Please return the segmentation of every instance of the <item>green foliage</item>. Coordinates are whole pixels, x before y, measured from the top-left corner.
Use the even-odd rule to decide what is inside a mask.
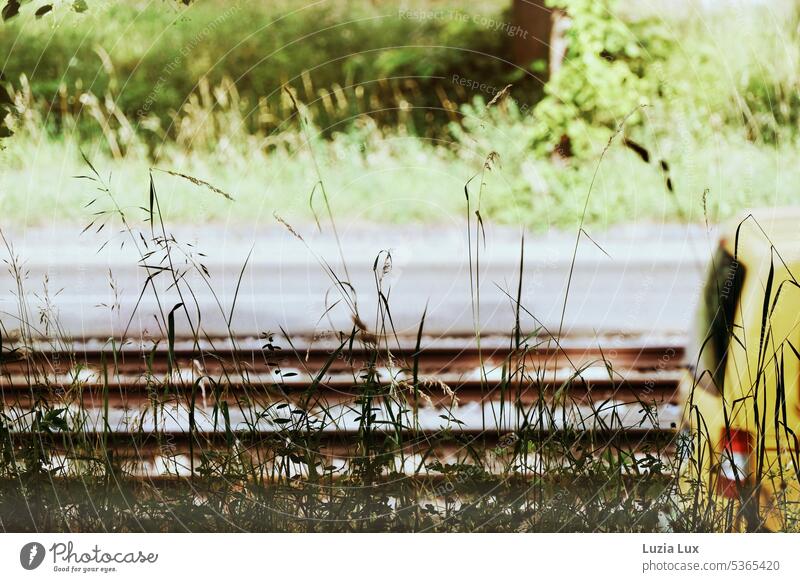
[[[562,154],[583,157],[597,152],[623,119],[641,105],[651,102],[658,92],[660,83],[658,78],[648,75],[648,64],[664,52],[664,44],[660,33],[651,22],[626,23],[615,15],[616,0],[548,0],[548,6],[565,11],[570,21],[566,34],[568,46],[564,62],[545,87],[545,97],[538,104],[534,112],[537,122],[534,134],[534,141],[539,152],[546,153],[558,150]],[[641,120],[641,116],[634,114],[627,122],[634,124]]]
[[[154,165],[202,177],[232,193],[238,202],[230,207],[214,200],[196,204],[186,184],[168,177],[175,189],[166,209],[173,219],[190,221],[249,220],[277,209],[294,220],[311,220],[305,198],[315,185],[303,140],[282,86],[290,84],[307,111],[314,143],[335,208],[364,208],[358,220],[385,222],[446,222],[459,214],[462,186],[493,150],[499,154],[499,165],[487,175],[482,218],[505,223],[524,223],[538,229],[575,226],[599,152],[621,120],[644,101],[651,105],[626,121],[625,132],[671,166],[675,192],[668,193],[658,168],[615,146],[604,159],[586,214],[590,225],[604,225],[633,220],[703,220],[702,193],[709,188],[708,209],[713,219],[725,219],[746,205],[793,203],[800,174],[796,142],[800,125],[798,8],[775,6],[775,12],[743,8],[704,20],[680,13],[664,13],[661,26],[628,11],[615,18],[615,1],[558,0],[572,15],[568,58],[539,103],[540,87],[518,83],[502,61],[510,47],[508,36],[486,28],[458,5],[443,1],[443,16],[418,18],[362,0],[343,8],[334,1],[290,15],[293,2],[231,4],[208,0],[183,9],[170,3],[108,2],[80,14],[62,4],[39,21],[32,17],[36,4],[22,3],[21,16],[2,25],[3,78],[0,84],[0,135],[17,134],[1,142],[0,211],[8,220],[37,225],[52,219],[77,221],[88,198],[85,185],[68,177],[82,173],[78,146],[111,170],[119,184],[130,184]],[[514,82],[513,98],[487,109],[493,92],[457,85],[455,75],[490,88]],[[564,137],[573,155],[566,163],[553,164],[551,154]],[[502,22],[507,1],[469,9],[483,11]],[[138,194],[120,186],[120,198],[135,205]],[[423,0],[408,5],[431,6]]]
[[[213,87],[232,79],[241,102],[256,112],[245,120],[248,130],[275,131],[292,112],[281,96],[283,84],[291,84],[317,116],[323,129],[367,113],[383,124],[409,123],[414,133],[426,134],[449,120],[442,99],[457,100],[451,74],[501,85],[514,71],[507,61],[511,38],[477,19],[458,17],[464,12],[455,6],[436,17],[408,17],[395,6],[379,6],[365,0],[344,4],[327,2],[304,6],[285,0],[269,3],[208,1],[177,9],[170,4],[111,1],[100,10],[74,11],[58,10],[41,20],[16,18],[6,24],[0,43],[5,78],[16,85],[23,73],[29,80],[33,98],[52,112],[48,119],[52,131],[59,131],[64,111],[76,114],[85,108],[81,98],[86,92],[114,101],[116,108],[136,125],[157,123],[169,129],[173,113],[199,94],[201,81]],[[491,10],[506,3],[496,2],[480,10]]]
[[[690,48],[697,54],[701,67],[695,78],[697,84],[703,83],[702,90],[694,89],[694,102],[704,118],[712,116],[726,126],[739,128],[747,139],[759,143],[772,145],[797,138],[800,127],[800,94],[797,89],[800,84],[800,5],[793,3],[776,4],[774,12],[753,9],[739,16],[735,35],[724,28],[724,23],[712,22],[710,34],[715,40],[714,45],[698,43],[696,35],[691,35],[694,42]],[[687,102],[693,93],[686,86],[682,95]]]

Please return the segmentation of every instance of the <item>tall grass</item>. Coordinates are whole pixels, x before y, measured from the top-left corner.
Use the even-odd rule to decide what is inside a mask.
[[[279,209],[280,222],[304,245],[303,226],[314,223],[333,229],[338,208],[360,208],[373,190],[425,194],[450,213],[467,216],[473,313],[480,322],[481,258],[485,252],[483,221],[576,226],[579,242],[586,226],[634,217],[701,219],[707,202],[714,220],[738,211],[743,202],[793,200],[794,190],[767,178],[753,182],[752,190],[721,194],[747,170],[740,156],[766,176],[793,152],[791,143],[768,152],[752,134],[727,125],[718,134],[729,140],[722,163],[694,126],[672,139],[657,127],[687,112],[679,107],[655,115],[641,142],[658,145],[678,179],[674,191],[665,192],[663,175],[610,141],[599,164],[577,167],[530,159],[527,120],[513,101],[486,107],[484,101],[437,92],[437,106],[452,123],[427,135],[403,100],[420,90],[417,80],[402,78],[384,81],[380,89],[396,96],[395,129],[380,128],[381,119],[361,113],[374,107],[359,85],[318,87],[305,75],[298,84],[271,100],[249,102],[230,78],[203,79],[169,118],[132,119],[111,81],[103,90],[57,87],[58,102],[43,104],[23,76],[14,91],[16,135],[3,154],[11,169],[5,180],[33,179],[30,168],[59,162],[59,175],[84,174],[94,192],[87,200],[84,183],[58,193],[74,219],[95,211],[90,228],[120,229],[147,277],[140,296],[153,295],[161,338],[148,341],[123,335],[102,341],[100,367],[92,370],[58,321],[57,298],[47,295],[41,306],[31,305],[24,263],[4,236],[8,268],[18,302],[14,329],[0,329],[0,377],[4,385],[0,427],[0,528],[16,531],[719,531],[740,528],[742,514],[754,511],[745,526],[756,530],[763,510],[749,493],[735,500],[722,500],[702,471],[707,455],[718,455],[690,394],[691,431],[677,435],[659,424],[655,401],[645,393],[619,402],[625,375],[605,356],[591,366],[606,371],[615,396],[596,400],[586,383],[587,365],[575,365],[561,346],[560,331],[544,329],[522,301],[525,278],[522,250],[515,290],[507,291],[517,324],[509,332],[509,354],[497,363],[476,324],[481,396],[490,399],[479,433],[460,432],[459,386],[448,386],[423,369],[426,315],[422,314],[410,356],[393,327],[390,294],[385,282],[392,258],[384,253],[374,261],[376,313],[362,313],[341,252],[338,264],[320,263],[354,322],[350,329],[338,330],[325,362],[312,370],[289,330],[264,334],[257,361],[271,371],[269,380],[257,376],[236,349],[244,341],[231,325],[237,300],[224,304],[198,254],[167,228],[174,216],[211,219],[229,215],[250,218]],[[795,442],[785,417],[786,391],[780,388],[773,407],[760,406],[760,428],[776,425],[787,442]],[[226,338],[213,337],[203,328],[204,310],[215,309],[229,323]],[[1,202],[5,215],[25,222],[47,219],[24,215],[17,188]],[[431,216],[428,208],[413,204],[388,204],[398,221]],[[795,460],[778,470],[759,464],[755,484],[794,475]],[[763,357],[756,376],[774,368],[779,388],[787,386],[781,359]],[[325,388],[343,361],[350,377],[345,395]],[[796,510],[789,501],[777,508],[787,529],[796,528]],[[132,379],[144,404],[121,412]],[[214,297],[211,305],[199,304],[192,278]],[[280,201],[288,190],[300,201],[286,216]],[[433,414],[442,421],[438,431],[423,430],[423,417]],[[150,181],[139,190],[117,188],[149,173]],[[46,111],[61,106],[57,132],[52,133]],[[11,370],[22,371],[23,391],[11,391]],[[382,189],[379,174],[360,180],[367,171],[392,168]],[[542,364],[534,355],[543,348],[555,349],[553,360]],[[771,124],[751,115],[746,123],[764,133]],[[159,296],[154,281],[168,281],[174,295]],[[175,356],[180,342],[187,343],[191,364]],[[350,117],[358,113],[341,133],[330,119]],[[299,363],[299,370],[282,369],[282,354]],[[781,93],[781,110],[794,107],[791,95]],[[176,329],[176,315],[190,327],[182,338]],[[757,440],[756,458],[764,458],[763,431]],[[769,318],[763,319],[760,337],[770,338]],[[294,379],[300,373],[309,380],[298,393]],[[778,295],[766,292],[766,314]],[[142,479],[143,460],[156,464]],[[220,359],[221,346],[231,346],[229,359]],[[621,413],[624,404],[637,410],[633,417]],[[447,177],[431,187],[431,173]],[[774,117],[782,127],[793,116]],[[780,358],[800,356],[784,348]],[[765,397],[755,389],[748,402]],[[167,180],[169,200],[159,192]],[[348,418],[352,430],[338,431]],[[424,138],[450,140],[444,146]],[[710,187],[707,201],[697,194]]]
[[[531,364],[534,351],[559,340],[523,323],[528,312],[521,303],[523,277],[521,257],[512,352],[501,365],[489,364],[489,352],[481,352],[481,394],[489,398],[479,434],[459,432],[458,388],[420,374],[424,315],[411,359],[403,358],[383,277],[391,270],[391,256],[377,256],[374,267],[378,309],[373,318],[361,312],[347,273],[346,256],[338,266],[319,261],[351,311],[353,322],[319,370],[303,370],[311,381],[297,394],[287,380],[297,372],[284,372],[273,358],[282,351],[297,352],[290,335],[264,337],[263,357],[275,380],[252,379],[246,361],[216,359],[215,343],[202,327],[202,309],[185,275],[191,270],[215,296],[208,272],[167,229],[153,177],[143,227],[137,226],[95,166],[87,159],[87,178],[106,201],[87,228],[121,228],[148,276],[141,293],[156,293],[152,279],[168,279],[179,300],[174,305],[156,296],[157,320],[165,338],[143,346],[137,360],[146,364],[138,388],[148,395],[146,407],[129,410],[123,423],[112,418],[111,398],[129,396],[123,380],[133,337],[112,338],[103,344],[101,369],[82,372],[78,354],[69,364],[71,381],[55,374],[64,366],[49,361],[34,340],[45,325],[70,354],[71,340],[63,335],[52,312],[44,311],[37,325],[26,302],[24,270],[9,244],[11,273],[17,285],[19,330],[13,344],[3,346],[4,361],[25,360],[30,391],[4,403],[3,424],[4,529],[224,530],[335,531],[619,530],[659,528],[662,504],[649,504],[648,494],[658,500],[668,488],[669,478],[663,474],[669,442],[642,448],[624,437],[624,429],[659,422],[643,402],[643,417],[625,421],[612,404],[579,398],[571,389],[583,385],[582,368],[573,370],[559,387],[552,384],[552,365]],[[194,370],[183,370],[174,355],[176,311],[189,323]],[[340,359],[351,363],[352,385],[344,402],[326,389],[329,368]],[[474,288],[479,287],[480,250],[483,245],[479,195],[470,212],[469,231],[474,237]],[[155,448],[165,482],[133,479],[145,451]],[[420,417],[435,410],[442,422],[438,431],[423,430]],[[153,372],[156,350],[166,350],[166,372]],[[184,449],[168,427],[183,417]],[[347,434],[330,434],[347,416],[356,424]],[[217,299],[217,307],[230,323],[236,299],[228,309]],[[235,348],[239,338],[231,327],[225,341]],[[481,173],[490,172],[495,154],[490,153]],[[303,235],[284,222],[302,245]],[[538,395],[533,401],[522,396],[533,389]],[[207,375],[211,361],[221,372]],[[334,227],[333,213],[327,214],[327,228]],[[473,293],[478,318],[480,294]],[[609,363],[605,365],[613,382],[616,377]],[[208,188],[203,181],[193,180],[195,187]]]
[[[447,122],[447,113],[437,110],[442,92],[451,93],[447,75],[456,71],[467,76],[492,80],[512,75],[516,69],[508,64],[510,37],[481,23],[480,16],[502,21],[508,6],[496,0],[464,9],[458,2],[437,0],[434,8],[440,17],[407,18],[405,12],[426,14],[433,9],[426,0],[411,0],[398,5],[379,5],[363,0],[354,0],[346,8],[332,1],[303,5],[285,0],[264,4],[212,1],[183,8],[117,1],[79,15],[60,9],[43,21],[16,19],[5,24],[0,50],[3,56],[2,73],[15,84],[22,73],[29,77],[34,98],[47,102],[48,122],[57,127],[65,111],[75,113],[84,107],[80,95],[116,93],[116,105],[127,118],[169,125],[171,112],[179,110],[190,98],[206,98],[199,86],[205,79],[212,87],[234,78],[240,98],[252,113],[246,120],[248,129],[272,132],[293,109],[282,97],[280,88],[287,82],[302,88],[304,100],[313,105],[324,128],[346,123],[354,112],[372,110],[375,118],[387,124],[412,119],[421,136],[429,126]],[[413,110],[411,102],[426,108]]]
[[[5,389],[0,428],[0,525],[7,531],[714,531],[736,528],[740,514],[734,502],[723,503],[700,476],[689,491],[681,486],[690,443],[703,436],[677,437],[660,425],[654,402],[647,394],[597,399],[586,387],[587,366],[572,364],[557,334],[542,328],[523,303],[524,261],[521,255],[516,294],[508,293],[517,323],[509,333],[510,353],[498,364],[485,349],[480,363],[481,395],[488,403],[479,433],[460,432],[459,388],[420,373],[425,328],[422,314],[413,354],[404,356],[392,325],[391,306],[383,280],[392,267],[389,255],[378,256],[373,265],[378,308],[373,318],[362,312],[346,273],[346,256],[338,266],[320,261],[353,316],[354,327],[341,333],[320,368],[298,370],[310,379],[298,393],[292,379],[298,371],[281,369],[281,352],[304,364],[290,333],[264,334],[260,358],[273,373],[270,380],[256,377],[235,349],[242,340],[229,325],[228,338],[211,338],[203,328],[202,310],[217,309],[229,323],[236,304],[223,305],[201,260],[168,230],[153,177],[141,225],[118,203],[114,191],[87,158],[87,177],[107,203],[92,223],[121,227],[148,277],[141,294],[156,294],[157,318],[164,337],[147,342],[124,335],[103,342],[100,369],[88,369],[59,324],[56,309],[35,309],[27,300],[25,267],[5,238],[9,269],[18,297],[17,329],[2,329],[1,369],[5,386],[11,387],[11,370],[24,370],[25,391]],[[469,207],[474,273],[480,273],[482,239],[480,203],[476,198]],[[193,356],[190,370],[176,356],[176,313],[183,313],[191,331],[183,338]],[[121,421],[114,400],[130,396],[131,363],[146,404],[126,410]],[[327,390],[332,367],[346,361],[351,379],[346,395]],[[191,271],[214,296],[217,306],[199,305],[187,275]],[[592,364],[605,370],[616,391],[624,387],[624,376],[604,357]],[[168,279],[180,301],[158,297],[152,279]],[[52,361],[37,339],[43,332],[68,361]],[[433,413],[443,420],[438,431],[423,430],[421,417]],[[543,363],[532,356],[542,347],[554,347],[557,360]],[[220,360],[217,347],[227,342],[233,349],[229,360]],[[154,457],[157,466],[143,477],[142,462]],[[640,410],[632,417],[619,412],[626,403]],[[166,370],[156,366],[157,351],[166,354]],[[558,363],[569,372],[560,380],[553,371]],[[302,233],[284,222],[302,245]],[[338,431],[348,417],[355,428]],[[790,507],[783,507],[788,523],[794,523]],[[195,179],[193,187],[209,190],[209,185]]]
[[[17,104],[16,135],[3,142],[0,209],[9,221],[22,225],[42,225],[56,219],[78,226],[84,217],[82,207],[91,200],[84,185],[71,178],[84,172],[81,149],[109,174],[121,207],[140,206],[140,194],[130,187],[153,166],[173,170],[213,182],[236,198],[238,204],[230,205],[222,197],[197,197],[190,183],[177,178],[162,182],[169,193],[162,201],[162,212],[168,221],[249,223],[268,219],[276,210],[296,225],[315,221],[306,199],[317,181],[308,170],[313,164],[306,137],[290,122],[277,134],[246,132],[231,84],[208,88],[211,102],[191,101],[176,115],[173,127],[178,128],[178,141],[165,138],[152,147],[141,137],[142,129],[130,133],[130,123],[102,97],[86,98],[106,132],[90,140],[70,131],[70,121],[56,137],[43,130],[44,120],[24,85],[14,95]],[[343,209],[358,208],[347,217],[354,222],[446,222],[463,215],[462,177],[471,175],[490,149],[499,152],[501,165],[485,177],[490,196],[483,198],[482,218],[496,223],[523,224],[535,232],[554,227],[574,229],[585,198],[581,194],[595,167],[583,164],[560,166],[533,157],[527,145],[531,122],[512,101],[488,111],[481,99],[460,107],[447,140],[425,140],[399,130],[382,129],[368,116],[360,116],[351,130],[323,138],[313,108],[306,108],[312,147],[325,175],[332,209],[342,216]],[[703,222],[703,190],[711,220],[724,220],[744,206],[791,204],[794,199],[796,149],[791,141],[768,149],[728,130],[714,140],[687,138],[680,131],[660,138],[660,120],[652,118],[653,133],[635,139],[668,161],[675,177],[673,193],[666,190],[661,172],[618,144],[607,153],[587,210],[586,223],[596,228],[634,220]],[[115,160],[115,149],[123,154]]]

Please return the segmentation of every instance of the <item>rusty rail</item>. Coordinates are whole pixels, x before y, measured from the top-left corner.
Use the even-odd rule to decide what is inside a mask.
[[[282,342],[254,338],[237,341],[222,339],[199,342],[178,341],[170,351],[166,342],[114,344],[97,340],[68,346],[4,346],[0,363],[0,388],[4,409],[16,422],[11,438],[18,444],[35,439],[63,456],[83,446],[106,452],[131,467],[131,474],[150,477],[194,474],[204,454],[233,446],[254,456],[286,445],[286,438],[302,439],[304,430],[318,435],[312,445],[323,448],[330,462],[344,465],[359,454],[352,444],[360,436],[358,405],[368,397],[376,405],[376,432],[394,437],[394,451],[410,473],[432,449],[438,458],[454,459],[469,448],[495,449],[515,437],[546,439],[559,431],[574,430],[594,447],[619,446],[635,452],[654,442],[668,443],[674,436],[681,410],[677,389],[683,352],[679,345],[640,346],[630,341],[584,342],[574,340],[530,342],[525,349],[512,349],[508,338],[483,338],[480,348],[465,338],[424,339],[418,351],[416,338],[395,340],[381,346],[372,343],[296,340]],[[29,411],[44,401],[49,409],[65,408],[70,414],[68,426],[52,432],[35,431]],[[371,377],[369,394],[364,391],[364,375]]]

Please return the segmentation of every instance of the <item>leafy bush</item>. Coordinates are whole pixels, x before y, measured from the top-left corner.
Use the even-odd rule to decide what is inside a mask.
[[[659,79],[649,75],[648,65],[656,59],[664,56],[666,45],[662,34],[652,21],[646,20],[628,24],[615,15],[616,0],[549,0],[547,5],[566,12],[570,20],[567,36],[567,50],[564,62],[545,87],[545,96],[533,112],[537,120],[533,139],[539,152],[547,153],[558,151],[566,156],[573,155],[580,157],[595,153],[624,118],[641,105],[650,102],[659,93]],[[635,113],[627,122],[632,125],[641,122],[642,116]]]

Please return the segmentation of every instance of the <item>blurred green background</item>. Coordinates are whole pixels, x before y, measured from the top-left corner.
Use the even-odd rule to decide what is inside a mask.
[[[166,215],[175,221],[244,222],[267,220],[276,211],[294,221],[312,221],[318,165],[335,211],[353,222],[451,222],[463,215],[465,182],[482,173],[481,212],[484,219],[541,229],[577,225],[595,170],[598,174],[588,208],[588,222],[599,225],[642,220],[715,221],[740,212],[746,206],[785,204],[797,201],[800,40],[800,11],[794,2],[548,0],[562,21],[563,60],[519,62],[512,0],[476,4],[451,1],[278,1],[266,3],[198,0],[188,6],[175,2],[87,2],[85,11],[63,2],[39,19],[33,14],[40,2],[23,3],[20,14],[1,25],[2,83],[9,95],[6,123],[15,135],[0,141],[0,212],[4,223],[39,224],[85,221],[93,189],[72,176],[87,173],[82,151],[105,177],[120,204],[135,210],[146,202],[149,168],[156,167],[198,177],[231,194],[234,203],[169,174],[155,174]],[[496,94],[509,84],[508,95],[491,103]]]

